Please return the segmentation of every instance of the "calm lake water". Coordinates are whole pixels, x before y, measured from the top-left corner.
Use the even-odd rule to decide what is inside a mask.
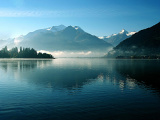
[[[48,60],[20,59],[0,59],[0,120],[71,120],[143,120],[156,120],[160,119],[160,60],[109,60],[101,58],[79,58],[65,59],[61,58],[61,59]]]

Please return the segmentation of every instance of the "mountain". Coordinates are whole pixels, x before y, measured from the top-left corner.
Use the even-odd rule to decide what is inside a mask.
[[[106,53],[105,52],[112,48],[112,45],[101,39],[100,39],[97,37],[86,32],[78,26],[70,26],[66,27],[61,25],[62,26],[48,28],[46,29],[42,29],[31,32],[24,36],[21,36],[15,39],[15,46],[20,47],[20,46],[27,47],[35,48],[37,50],[56,51],[93,51]]]
[[[110,36],[98,37],[101,39],[102,39],[107,42],[113,45],[113,46],[117,46],[119,43],[127,38],[131,37],[132,35],[136,33],[137,32],[129,32],[124,29],[122,29],[121,32],[120,32],[117,34],[113,34]]]
[[[135,34],[129,38],[123,41],[118,45],[111,51],[105,56],[110,57],[127,56],[160,56],[160,21],[159,23],[151,27],[140,31]]]
[[[54,32],[57,32],[65,29],[67,27],[63,25],[58,25],[60,26],[54,26],[46,29],[46,30]]]
[[[35,30],[34,33],[38,33],[42,32],[46,33],[51,32],[57,32],[65,29],[67,27],[63,25],[58,25],[60,26],[53,26],[48,28]]]

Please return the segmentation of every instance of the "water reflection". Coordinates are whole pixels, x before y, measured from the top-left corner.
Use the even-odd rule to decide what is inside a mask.
[[[0,63],[0,69],[3,69],[6,73],[8,75],[13,75],[14,79],[21,81],[25,81],[32,84],[41,86],[49,88],[57,89],[66,88],[70,90],[73,89],[78,89],[89,82],[91,82],[90,78],[96,78],[96,77],[98,73],[95,74],[95,71],[92,71],[91,64],[90,62],[81,60],[75,60],[65,59],[67,60],[62,59],[60,60],[14,60],[1,60]]]
[[[6,119],[4,120],[13,119],[17,120],[28,119],[55,119],[59,120],[68,119],[87,119],[95,120],[108,119],[131,119],[129,120],[138,119],[153,119],[159,117],[160,105],[160,98],[157,94],[157,90],[153,93],[154,90],[146,88],[148,85],[152,85],[152,88],[156,88],[153,84],[154,80],[158,80],[160,63],[158,62],[160,61],[124,60],[90,59],[67,59],[45,60],[19,60],[0,60],[0,108],[0,119]],[[156,78],[150,80],[148,84],[146,81],[146,75],[155,75],[147,78]]]
[[[121,74],[119,74],[118,72],[113,74],[111,73],[108,74],[107,72],[104,76],[104,74],[97,75],[99,76],[95,79],[99,81],[99,82],[103,82],[103,83],[107,82],[112,83],[112,85],[116,86],[120,86],[118,87],[123,91],[125,88],[130,89],[134,89],[136,87],[137,81],[135,79],[129,78],[126,76],[121,76]]]
[[[116,62],[114,62],[115,70],[123,76],[124,76],[129,79],[132,79],[137,81],[137,84],[142,84],[146,86],[147,87],[149,87],[155,89],[160,90],[160,79],[159,81],[160,76],[159,71],[160,73],[160,61],[158,60],[120,60]]]
[[[46,60],[48,59],[44,60],[28,59],[0,59],[0,69],[2,69],[7,72],[11,71],[9,70],[18,71],[16,72],[21,71],[29,71],[33,69],[38,67],[41,68],[42,68],[49,65],[49,63],[53,62],[50,60]]]
[[[87,59],[67,59],[45,60],[32,60],[34,59],[28,60],[16,60],[9,60],[11,59],[5,60],[0,60],[0,69],[1,69],[8,75],[12,75],[16,80],[21,81],[22,81],[35,85],[46,87],[46,88],[59,89],[65,88],[66,89],[71,90],[75,89],[80,90],[84,85],[92,83],[93,81],[104,82],[102,83],[109,82],[113,84],[113,85],[117,85],[123,91],[125,88],[130,89],[134,89],[136,85],[140,83],[146,86],[152,86],[153,88],[160,89],[159,74],[160,62],[155,60],[118,60],[96,59],[89,59],[85,58]]]

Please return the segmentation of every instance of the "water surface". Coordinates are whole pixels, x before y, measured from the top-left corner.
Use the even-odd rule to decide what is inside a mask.
[[[24,59],[0,59],[0,120],[42,120],[46,119],[47,120],[93,120],[134,120],[136,119],[155,120],[159,119],[160,109],[160,74],[160,60],[118,60],[94,58],[80,58],[64,59],[60,59],[48,60]]]

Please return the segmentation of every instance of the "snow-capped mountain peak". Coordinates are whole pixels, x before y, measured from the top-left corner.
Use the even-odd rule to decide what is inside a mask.
[[[99,39],[103,39],[112,37],[117,35],[118,34],[113,34],[109,36],[98,37]]]
[[[35,30],[34,33],[37,32],[35,33],[43,32],[41,33],[53,32],[57,32],[65,29],[67,27],[63,25],[58,25],[60,26],[53,26],[48,28]]]
[[[83,30],[78,26],[71,26],[76,30]]]
[[[100,39],[104,39],[106,36],[102,37],[97,37]]]
[[[63,25],[58,25],[60,26],[53,26],[49,28],[46,29],[46,30],[54,32],[57,32],[65,29],[67,27]]]
[[[71,26],[77,30],[81,28],[77,26],[76,26]]]
[[[116,36],[118,34],[113,34],[110,36]]]
[[[127,33],[129,32],[124,29],[123,29],[118,33],[121,34]]]
[[[77,31],[82,32],[83,32],[85,31],[78,26],[69,26],[71,27]]]
[[[131,36],[137,32],[128,32],[130,33],[126,34],[127,36]]]
[[[98,37],[101,39],[102,39],[111,44],[114,46],[118,45],[119,43],[127,38],[128,38],[137,32],[129,32],[124,29],[123,29],[117,34],[113,34],[109,36]]]

